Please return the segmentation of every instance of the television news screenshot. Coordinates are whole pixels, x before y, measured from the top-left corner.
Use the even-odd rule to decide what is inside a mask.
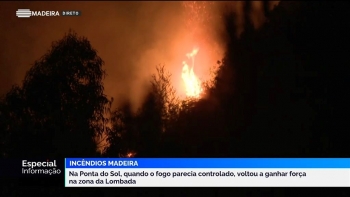
[[[320,188],[337,188],[328,195],[337,196],[350,196],[350,127],[349,61],[350,9],[348,1],[146,1],[1,1],[0,6],[0,162],[1,196],[48,195],[52,196],[117,195],[121,188],[129,188],[137,196],[143,195],[137,188],[203,188],[191,194],[212,196],[227,195],[224,189],[241,188],[230,194],[242,196],[299,196],[300,192],[286,189],[292,187],[316,187],[315,195],[329,194]],[[152,196],[185,195],[185,189],[175,191],[154,189]]]

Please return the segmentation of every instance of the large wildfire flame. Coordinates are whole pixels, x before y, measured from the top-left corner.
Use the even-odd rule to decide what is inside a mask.
[[[188,65],[186,61],[183,61],[182,76],[182,78],[185,84],[186,91],[186,95],[190,97],[199,97],[202,91],[201,84],[201,83],[197,76],[195,75],[194,70],[194,63],[195,57],[197,54],[199,50],[198,48],[194,48],[191,53],[187,53],[186,56],[193,61],[191,66]]]

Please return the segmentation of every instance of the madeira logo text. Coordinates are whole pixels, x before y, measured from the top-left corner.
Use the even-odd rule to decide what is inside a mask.
[[[29,9],[18,9],[16,12],[16,16],[19,18],[28,18],[32,16],[60,16],[60,15],[59,11],[32,11]]]

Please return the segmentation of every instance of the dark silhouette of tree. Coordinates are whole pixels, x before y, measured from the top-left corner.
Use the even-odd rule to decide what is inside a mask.
[[[1,119],[0,117],[1,139],[1,156],[5,157],[9,156],[10,153],[14,151],[15,147],[10,143],[14,141],[15,143],[22,142],[20,141],[26,142],[27,136],[24,136],[28,133],[22,133],[23,126],[31,126],[30,118],[28,114],[24,111],[25,104],[23,96],[23,92],[21,88],[15,85],[11,89],[0,101],[0,113]],[[18,137],[13,139],[13,136],[17,136]],[[32,147],[28,147],[29,151]],[[24,146],[27,144],[23,144]]]
[[[138,119],[140,126],[141,139],[140,144],[141,146],[139,151],[138,156],[147,157],[159,157],[165,150],[161,147],[165,137],[164,134],[168,132],[174,128],[177,119],[179,115],[180,107],[179,99],[176,95],[175,91],[171,84],[171,74],[165,71],[164,67],[165,66],[161,65],[156,67],[157,73],[152,76],[150,93],[147,97],[145,102],[141,109],[140,108]]]
[[[129,153],[134,153],[137,148],[137,131],[135,127],[135,116],[132,112],[130,103],[123,104],[123,106],[112,111],[110,116],[111,128],[107,129],[106,136],[106,140],[107,144],[104,148],[103,155],[110,157],[127,157]]]
[[[270,5],[269,7],[270,1],[266,0],[261,1],[263,2],[263,7],[264,15],[265,17],[269,17],[270,11]]]
[[[159,111],[162,122],[162,130],[169,130],[172,126],[171,124],[178,118],[180,110],[180,99],[176,96],[176,92],[174,88],[171,84],[171,74],[165,71],[164,66],[156,66],[157,74],[152,76],[151,87],[151,97],[154,97],[157,110]]]
[[[231,146],[230,155],[255,157],[260,156],[271,157],[282,156],[347,156],[349,150],[341,147],[348,147],[345,129],[349,126],[341,114],[345,114],[349,105],[344,99],[349,97],[345,93],[349,88],[339,85],[348,81],[347,73],[342,65],[349,61],[345,52],[348,47],[349,39],[344,35],[348,31],[349,23],[343,20],[347,15],[348,5],[328,2],[309,3],[305,2],[283,2],[268,14],[268,22],[258,30],[254,31],[247,27],[238,40],[235,35],[235,26],[232,21],[233,15],[226,16],[226,26],[229,37],[225,56],[215,82],[216,87],[212,92],[212,96],[218,99],[223,109],[223,118],[227,120],[225,124],[230,131],[230,142]],[[249,13],[249,5],[244,12]],[[346,27],[347,30],[339,30]]]
[[[35,62],[32,68],[27,72],[22,88],[16,87],[11,90],[6,96],[3,101],[5,108],[5,130],[3,131],[8,137],[6,153],[10,156],[23,156],[52,157],[56,156],[67,157],[79,157],[96,155],[96,145],[94,139],[95,135],[101,134],[104,130],[105,124],[104,112],[108,106],[109,101],[103,93],[103,87],[102,80],[105,74],[102,68],[103,62],[86,38],[78,37],[76,33],[70,31],[64,38],[53,44],[51,49],[39,60]]]
[[[133,114],[130,108],[130,104],[126,104],[122,107],[115,110],[111,113],[111,118],[112,128],[107,133],[107,140],[109,145],[105,151],[105,155],[112,156],[110,155],[126,157],[131,153],[136,153],[138,157],[155,157],[162,154],[162,144],[164,144],[164,133],[173,129],[175,125],[174,125],[179,115],[180,108],[180,104],[174,89],[171,85],[170,79],[171,75],[164,70],[164,66],[156,66],[157,72],[154,76],[153,74],[150,84],[150,90],[143,104],[137,112]]]

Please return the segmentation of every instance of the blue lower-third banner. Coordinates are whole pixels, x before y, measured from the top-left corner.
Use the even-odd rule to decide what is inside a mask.
[[[65,186],[68,187],[302,187],[350,187],[350,158],[211,158],[164,158],[160,159],[130,158],[65,158]]]

